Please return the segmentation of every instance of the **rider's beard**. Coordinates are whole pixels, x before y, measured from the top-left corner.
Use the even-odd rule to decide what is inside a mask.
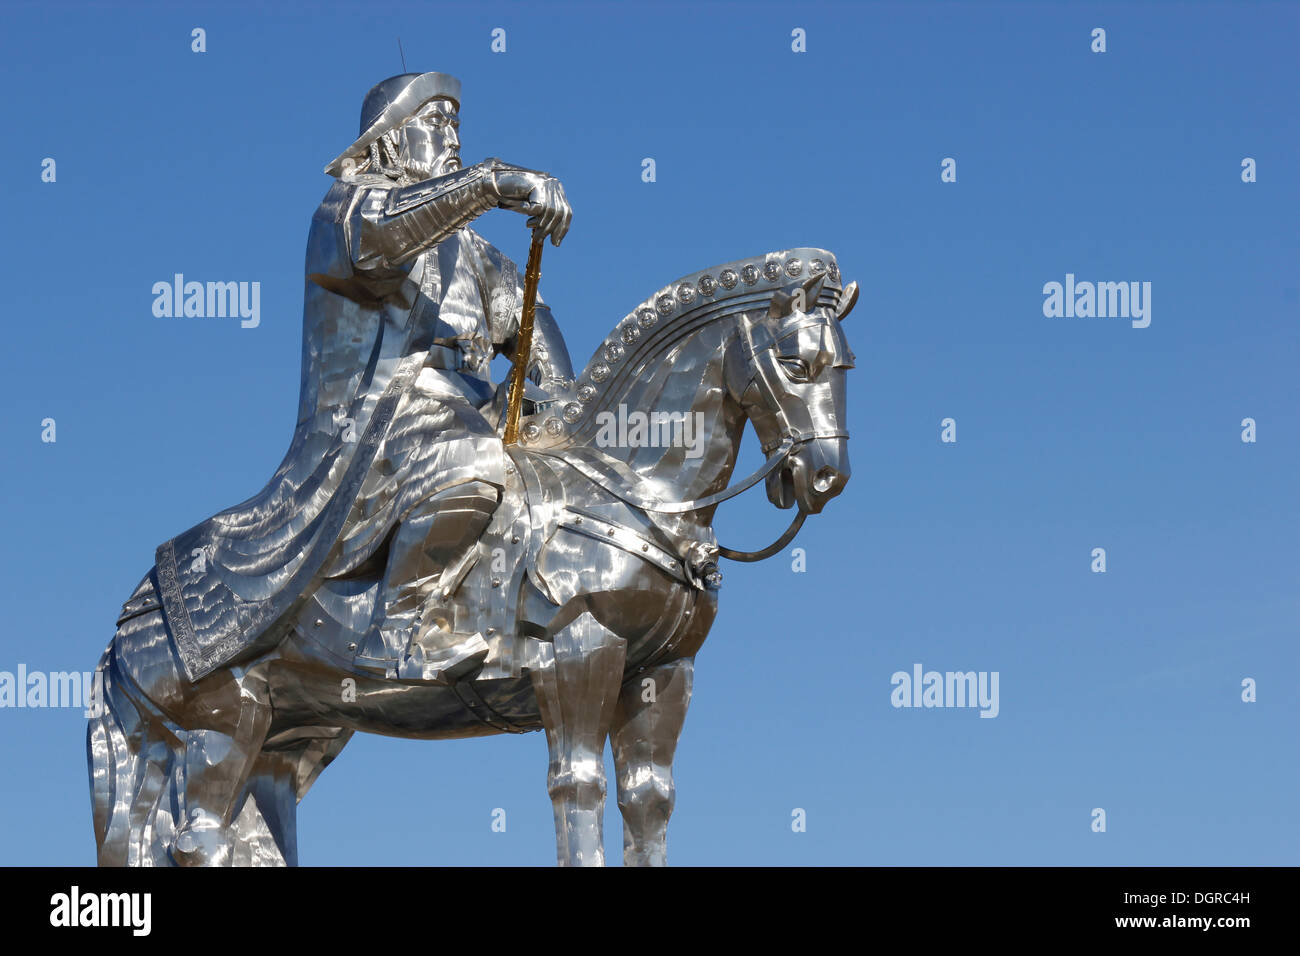
[[[405,172],[416,181],[434,178],[452,173],[462,168],[458,150],[452,149],[441,152],[432,162],[424,163],[407,162],[404,168]]]

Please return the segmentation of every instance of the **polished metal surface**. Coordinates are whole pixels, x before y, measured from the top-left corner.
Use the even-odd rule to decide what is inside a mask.
[[[721,550],[710,525],[716,507],[762,480],[774,505],[797,510],[792,532],[843,490],[848,479],[845,375],[853,360],[840,325],[857,297],[826,250],[796,249],[760,255],[688,275],[658,290],[620,320],[576,378],[557,324],[539,297],[518,444],[503,444],[505,389],[491,379],[490,358],[500,352],[516,360],[524,290],[517,266],[468,227],[493,207],[524,213],[529,226],[559,245],[573,215],[555,178],[496,160],[461,169],[457,129],[461,85],[443,74],[409,74],[385,80],[365,98],[359,138],[328,167],[336,179],[313,219],[308,248],[300,416],[289,451],[263,492],[167,541],[127,602],[101,664],[104,707],[87,734],[95,827],[101,865],[295,865],[297,803],[357,730],[435,740],[545,730],[560,864],[603,864],[604,746],[613,748],[626,864],[665,864],[667,823],[675,798],[673,758],[691,694],[694,658],[718,611],[720,553],[753,560],[771,552]],[[768,461],[744,481],[732,477],[745,423],[752,422]]]

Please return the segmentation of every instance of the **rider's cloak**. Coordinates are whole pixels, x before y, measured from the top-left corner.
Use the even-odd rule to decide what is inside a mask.
[[[522,304],[522,279],[516,264],[467,227],[399,266],[389,262],[366,242],[362,213],[381,207],[392,181],[364,174],[335,182],[312,220],[307,247],[299,415],[292,441],[281,465],[261,492],[160,545],[153,571],[169,629],[189,678],[194,681],[222,665],[272,646],[282,638],[300,601],[324,578],[351,572],[374,555],[411,502],[412,492],[395,486],[411,447],[429,447],[431,422],[437,428],[438,476],[422,482],[421,495],[472,477],[502,486],[504,461],[501,443],[479,410],[494,400],[489,361],[498,350],[511,351]],[[552,376],[572,376],[569,359],[549,311],[539,300],[536,317]]]

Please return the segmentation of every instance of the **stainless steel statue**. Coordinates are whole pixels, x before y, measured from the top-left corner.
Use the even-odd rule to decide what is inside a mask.
[[[829,252],[806,248],[761,255],[686,276],[649,297],[620,321],[576,379],[558,326],[538,300],[530,346],[520,331],[525,286],[514,263],[468,227],[494,207],[522,212],[535,232],[559,246],[572,217],[562,186],[549,175],[491,159],[462,170],[459,161],[459,82],[430,72],[391,77],[365,96],[360,137],[327,168],[335,181],[314,217],[308,244],[300,414],[289,452],[263,492],[168,541],[124,607],[104,658],[102,712],[87,734],[94,819],[100,865],[296,864],[295,805],[356,730],[439,740],[545,729],[560,863],[603,864],[604,745],[612,743],[627,864],[664,864],[667,821],[674,805],[673,757],[691,693],[693,660],[717,612],[718,557],[757,560],[786,545],[804,519],[842,491],[849,477],[844,377],[853,360],[839,325],[857,299]],[[771,501],[798,514],[785,536],[762,552],[721,549],[710,527],[717,504],[764,479]],[[508,395],[491,381],[490,359],[502,352],[529,373],[515,445],[502,442]],[[731,480],[745,422],[752,422],[767,458],[763,468],[741,482]]]

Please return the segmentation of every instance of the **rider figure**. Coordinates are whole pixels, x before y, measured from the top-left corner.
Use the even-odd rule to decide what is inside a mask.
[[[491,382],[490,361],[498,353],[514,359],[522,302],[522,275],[512,261],[467,227],[493,207],[514,210],[557,245],[568,230],[572,212],[557,179],[493,159],[461,168],[457,127],[461,84],[444,73],[393,76],[372,88],[363,101],[359,138],[326,168],[336,179],[313,217],[307,245],[300,404],[293,440],[278,471],[258,494],[159,545],[153,576],[187,678],[196,681],[224,664],[274,646],[294,620],[303,595],[318,594],[323,581],[335,580],[333,603],[312,623],[327,644],[329,632],[368,631],[370,638],[354,651],[359,666],[418,679],[454,676],[486,645],[449,632],[454,617],[434,606],[455,592],[455,569],[464,568],[505,487],[505,453],[494,427],[502,398]],[[569,356],[550,311],[538,300],[528,370],[534,388],[554,395],[573,378]],[[369,622],[359,616],[377,580],[377,598]]]
[[[431,627],[425,611],[449,595],[437,578],[475,543],[488,524],[504,487],[504,451],[493,427],[480,411],[495,399],[488,364],[496,353],[513,356],[522,302],[522,270],[467,226],[493,207],[521,212],[557,246],[568,230],[572,213],[558,179],[492,159],[462,170],[459,155],[459,82],[443,73],[397,75],[373,87],[363,102],[360,137],[325,170],[338,178],[313,221],[308,260],[319,317],[304,344],[304,404],[349,418],[370,363],[424,354],[421,369],[398,402],[350,514],[325,577],[340,578],[383,567],[383,579],[372,622],[372,639],[357,655],[384,665],[406,657],[412,640],[420,637],[424,661],[444,653],[443,667],[454,668],[460,638]],[[546,390],[564,386],[573,376],[569,356],[551,313],[538,299],[529,375]],[[377,396],[377,382],[360,391]]]

